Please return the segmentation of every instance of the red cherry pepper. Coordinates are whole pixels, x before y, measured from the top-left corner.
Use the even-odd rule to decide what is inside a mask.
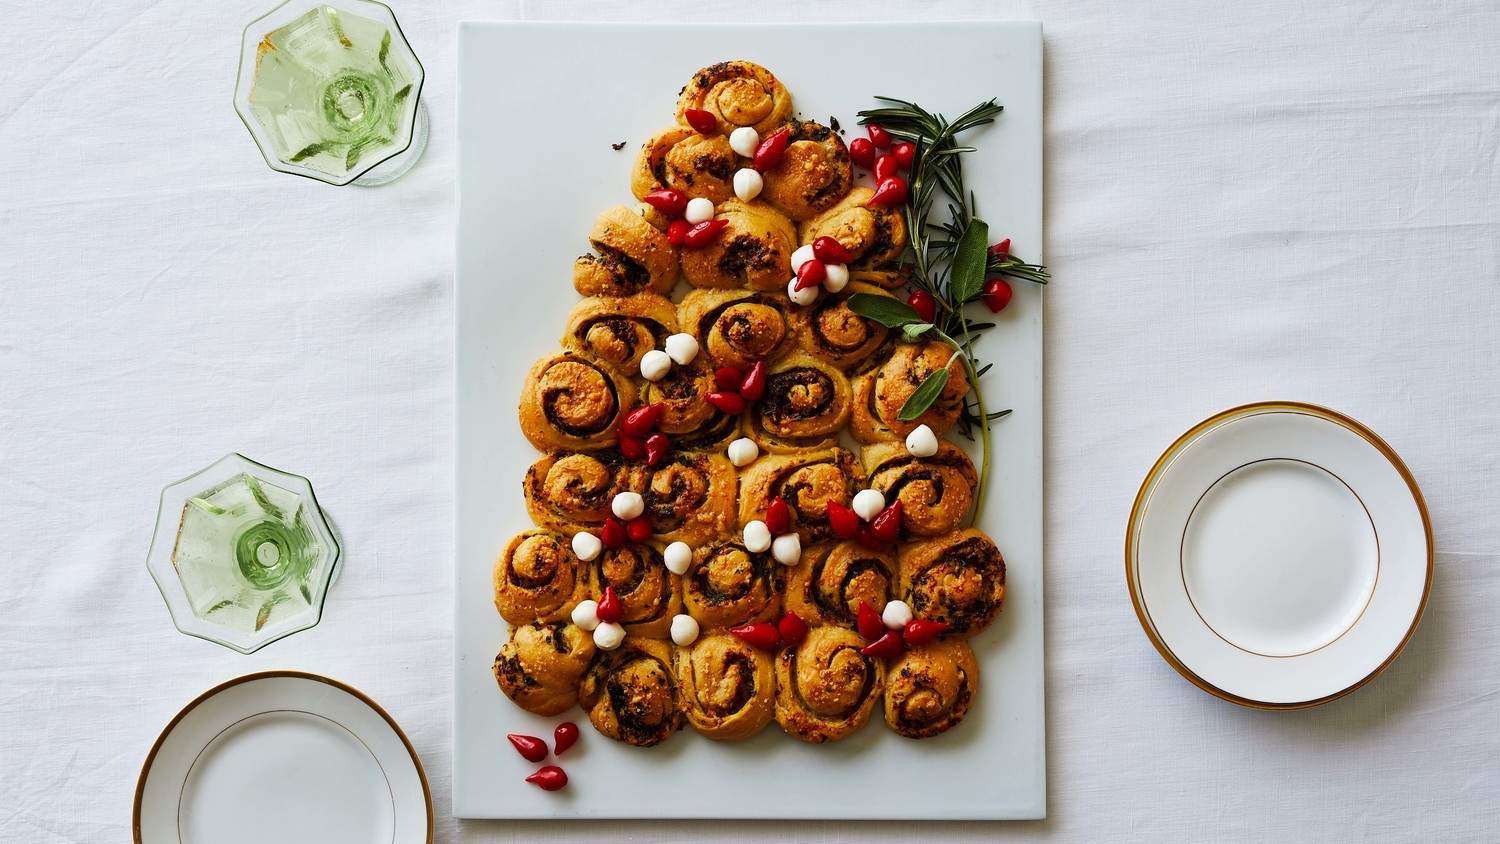
[[[993,256],[1007,256],[1011,247],[1011,239],[1007,238],[989,247],[988,253]]]
[[[884,543],[889,543],[897,540],[901,523],[902,501],[898,498],[895,502],[885,508],[871,520],[870,525],[871,533],[879,540]]]
[[[618,548],[624,545],[627,539],[625,525],[612,516],[606,518],[601,529],[600,537],[603,544],[610,548]]]
[[[917,312],[922,321],[928,323],[935,323],[936,315],[936,300],[931,294],[924,290],[919,289],[913,291],[907,299],[907,304],[911,305]]]
[[[554,740],[555,744],[554,753],[560,755],[573,746],[581,735],[578,726],[572,722],[563,722],[556,727],[554,733]]]
[[[885,149],[891,144],[892,138],[889,132],[877,124],[868,124],[867,131],[871,141],[876,148]]]
[[[692,128],[699,133],[705,135],[715,134],[718,129],[718,120],[711,112],[700,109],[686,109],[684,113],[684,117]]]
[[[882,553],[886,550],[886,545],[874,533],[871,525],[867,523],[859,526],[859,531],[856,539],[861,546],[873,552]]]
[[[716,370],[714,374],[715,383],[720,391],[731,392],[737,391],[740,387],[742,379],[742,372],[736,367],[723,367]]]
[[[683,244],[689,248],[700,248],[709,244],[717,237],[722,230],[728,226],[729,221],[724,219],[711,219],[691,226],[684,235]]]
[[[782,643],[791,647],[795,647],[804,641],[808,632],[806,624],[793,612],[788,612],[780,621],[777,626]]]
[[[815,239],[812,244],[812,250],[815,257],[825,263],[840,263],[847,264],[853,261],[852,256],[840,241],[830,236],[822,236]]]
[[[663,432],[653,432],[645,439],[643,447],[648,467],[657,465],[670,449],[670,438]]]
[[[854,164],[867,169],[873,166],[877,156],[874,144],[867,138],[855,138],[850,142],[848,147],[851,160]]]
[[[902,169],[909,170],[913,167],[916,150],[915,144],[908,142],[903,142],[893,145],[891,153],[895,159],[898,166]]]
[[[804,262],[797,270],[797,278],[794,290],[798,291],[817,286],[826,278],[826,267],[820,260],[812,259]]]
[[[790,528],[790,512],[786,501],[778,495],[769,502],[765,523],[770,532],[774,536],[786,533]]]
[[[1003,279],[995,278],[984,282],[981,299],[992,313],[997,313],[1005,308],[1011,300],[1013,292],[1008,282]]]
[[[508,734],[507,738],[521,756],[531,762],[539,762],[547,756],[548,752],[546,743],[541,739],[533,736],[521,734]]]
[[[768,652],[773,652],[778,646],[780,639],[780,633],[777,627],[768,623],[757,623],[730,629],[730,632],[757,649]]]
[[[857,613],[856,626],[860,635],[871,642],[878,640],[887,632],[880,612],[876,610],[865,601],[861,601]]]
[[[880,658],[891,658],[900,654],[903,648],[903,641],[901,635],[898,631],[891,630],[870,644],[860,649],[860,654]]]
[[[596,616],[600,622],[617,623],[623,615],[623,606],[613,588],[610,584],[605,587],[604,594],[597,603]]]
[[[894,156],[890,154],[878,156],[874,164],[873,173],[875,179],[879,182],[897,175],[898,171],[898,163]]]
[[[764,361],[757,361],[739,384],[738,389],[739,395],[747,401],[759,400],[764,394],[766,379],[766,367]]]
[[[858,535],[861,522],[857,514],[850,509],[836,502],[828,501],[827,506],[828,518],[833,531],[836,535],[844,539],[855,539]]]
[[[773,169],[779,164],[789,143],[790,128],[784,127],[763,140],[757,147],[753,154],[754,169],[763,172]]]
[[[907,186],[904,180],[897,176],[892,176],[879,182],[874,193],[866,203],[867,207],[871,205],[884,207],[899,206],[907,200]]]
[[[709,392],[704,399],[711,405],[727,414],[736,415],[743,413],[746,408],[746,402],[739,394],[730,392]]]
[[[632,519],[626,523],[627,535],[632,542],[641,543],[650,539],[654,532],[654,526],[649,516],[643,515]]]
[[[638,407],[626,415],[622,424],[622,429],[626,434],[637,437],[643,437],[652,431],[665,407],[664,401]]]
[[[647,192],[641,199],[669,218],[677,218],[682,216],[685,211],[688,200],[686,194],[679,190],[670,188],[665,188]]]
[[[534,784],[546,791],[556,791],[565,787],[568,782],[567,774],[560,767],[554,766],[545,766],[526,778],[526,782]]]
[[[645,455],[645,442],[643,438],[630,435],[620,431],[617,435],[620,453],[628,459],[638,459]]]
[[[931,641],[947,628],[946,622],[921,620],[914,619],[905,626],[902,634],[907,644],[915,646],[923,645]]]
[[[684,219],[675,219],[668,226],[666,233],[669,244],[676,246],[682,245],[690,225]]]

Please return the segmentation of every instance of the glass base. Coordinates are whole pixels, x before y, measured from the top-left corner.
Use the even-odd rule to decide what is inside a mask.
[[[376,187],[390,183],[400,178],[410,171],[421,157],[429,140],[430,126],[428,110],[424,101],[419,101],[413,126],[411,143],[405,151],[385,161],[353,180],[350,184],[365,187]]]

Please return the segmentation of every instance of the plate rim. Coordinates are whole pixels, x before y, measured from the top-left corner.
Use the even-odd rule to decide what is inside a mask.
[[[1322,405],[1290,400],[1272,400],[1246,403],[1227,408],[1204,419],[1176,438],[1159,456],[1145,475],[1132,505],[1127,526],[1124,549],[1126,586],[1138,621],[1149,640],[1164,660],[1185,679],[1203,691],[1223,700],[1250,708],[1281,711],[1306,709],[1330,702],[1356,691],[1384,672],[1402,652],[1410,641],[1425,612],[1432,586],[1434,555],[1431,521],[1424,497],[1414,476],[1394,448],[1367,426],[1345,414]],[[1409,489],[1423,524],[1427,561],[1423,591],[1409,628],[1393,650],[1372,672],[1348,686],[1325,696],[1306,701],[1284,702],[1261,701],[1228,692],[1203,679],[1176,657],[1147,618],[1139,596],[1139,585],[1133,565],[1136,549],[1136,535],[1145,500],[1167,461],[1185,445],[1204,432],[1229,418],[1266,410],[1283,410],[1303,412],[1347,428],[1377,449],[1397,471]]]
[[[427,822],[426,843],[432,844],[434,832],[434,816],[430,785],[420,759],[408,737],[390,714],[368,695],[345,683],[323,675],[296,670],[282,669],[254,672],[229,679],[218,684],[200,694],[187,704],[166,724],[154,742],[143,763],[134,792],[132,812],[132,838],[135,844],[142,844],[141,813],[145,785],[158,753],[168,737],[185,717],[206,701],[233,687],[260,680],[280,678],[302,679],[324,684],[346,692],[367,706],[382,718],[391,727],[406,749],[413,763],[423,791]]]

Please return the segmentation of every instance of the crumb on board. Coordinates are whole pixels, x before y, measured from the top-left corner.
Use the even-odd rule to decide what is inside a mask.
[[[611,144],[612,149],[616,151],[622,150],[626,146],[627,142],[623,140],[619,142]]]

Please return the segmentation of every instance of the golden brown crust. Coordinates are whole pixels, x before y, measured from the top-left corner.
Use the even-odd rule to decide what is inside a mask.
[[[818,743],[834,741],[851,735],[866,724],[884,689],[885,669],[880,660],[859,653],[866,641],[856,633],[840,627],[825,626],[812,629],[803,643],[793,648],[783,648],[776,656],[777,693],[775,718],[787,733],[805,742]]]
[[[780,598],[784,581],[783,567],[766,552],[750,553],[739,540],[719,538],[695,549],[691,565],[682,580],[684,608],[705,629],[730,628],[755,622],[773,622],[779,618]]]
[[[1005,563],[997,547],[985,534],[974,528],[950,532],[944,536],[904,546],[899,554],[900,592],[917,618],[947,623],[944,637],[968,638],[984,630],[1000,612],[1005,594]]]
[[[631,189],[638,200],[655,189],[670,188],[680,190],[690,198],[705,198],[717,204],[734,196],[732,179],[737,160],[725,135],[703,136],[685,127],[670,127],[655,134],[644,144],[632,170]]]
[[[616,430],[625,412],[635,402],[635,385],[617,369],[579,352],[559,351],[547,354],[535,363],[526,376],[519,405],[520,428],[527,439],[541,452],[563,449],[587,450],[606,447],[616,442]]]
[[[657,539],[665,544],[679,540],[694,546],[733,529],[739,479],[733,466],[724,455],[717,453],[674,451],[652,471],[643,493],[646,514],[651,517]]]
[[[677,332],[676,307],[667,297],[651,293],[642,293],[627,297],[588,297],[577,304],[568,315],[566,329],[561,341],[563,347],[595,358],[627,374],[638,372],[641,357],[648,351],[661,347],[666,337]]]
[[[834,365],[801,352],[795,352],[775,361],[767,369],[765,393],[748,414],[746,433],[764,452],[784,453],[802,449],[828,448],[837,444],[837,434],[848,422],[852,401],[852,389],[845,375]]]
[[[859,377],[854,385],[854,403],[850,429],[855,438],[866,443],[903,439],[916,427],[926,424],[940,437],[954,426],[962,412],[965,398],[970,388],[961,364],[954,357],[952,348],[945,343],[930,341],[896,345],[889,358],[879,368]],[[905,423],[897,418],[900,410],[922,382],[931,374],[945,366],[949,372],[947,383],[936,401],[916,419]]]
[[[623,608],[620,622],[628,635],[661,638],[668,636],[672,617],[682,611],[679,578],[665,568],[660,550],[653,545],[629,543],[616,549],[605,548],[593,562],[582,564],[588,572],[589,596],[598,602],[603,599],[606,587],[612,587]]]
[[[662,379],[656,382],[646,382],[642,397],[642,405],[663,404],[663,410],[656,423],[656,429],[672,436],[674,446],[680,447],[680,436],[702,431],[707,427],[724,427],[721,413],[703,399],[707,394],[716,390],[712,369],[705,356],[700,354],[688,366],[674,365]]]
[[[800,242],[808,245],[819,237],[830,236],[839,241],[852,256],[849,268],[852,280],[870,283],[887,288],[897,287],[906,280],[899,270],[898,263],[907,245],[907,233],[901,208],[866,205],[874,193],[869,187],[855,187],[836,204],[801,226]]]
[[[640,637],[628,637],[615,651],[600,651],[584,678],[579,691],[579,700],[594,727],[605,736],[631,745],[645,747],[660,744],[681,728],[683,720],[673,663],[672,647],[664,641]]]
[[[921,537],[941,536],[958,527],[973,504],[978,478],[974,465],[965,452],[951,441],[940,441],[937,454],[924,458],[913,457],[902,443],[884,443],[866,446],[861,452],[871,487],[882,492],[888,505],[899,499],[902,504],[902,535]]]
[[[574,625],[557,622],[528,624],[513,628],[510,641],[501,647],[492,671],[501,690],[521,708],[541,716],[556,716],[572,707],[578,700],[579,685],[595,653],[592,636]]]
[[[501,616],[512,625],[566,620],[575,605],[587,596],[587,576],[570,546],[570,537],[544,530],[528,530],[514,537],[493,565],[494,603]]]
[[[625,460],[617,451],[594,452],[557,452],[544,456],[531,466],[522,485],[528,513],[534,523],[569,537],[580,531],[597,532],[610,512],[610,505],[615,494],[626,491],[644,492],[650,474],[641,463]]]
[[[668,242],[666,235],[637,211],[625,206],[614,206],[598,216],[590,235],[590,242],[595,254],[581,256],[574,263],[574,287],[580,295],[629,296],[642,292],[668,293],[676,283],[679,273],[678,250]]]
[[[827,505],[830,501],[849,506],[855,493],[865,487],[865,473],[854,455],[845,449],[836,448],[763,456],[744,471],[741,484],[740,521],[742,525],[757,519],[764,520],[770,501],[777,496],[785,499],[790,512],[792,529],[797,532],[804,546],[833,537],[827,514]]]
[[[694,290],[686,295],[678,307],[679,326],[698,340],[706,363],[714,368],[731,366],[747,371],[756,361],[774,359],[788,347],[792,329],[790,317],[791,304],[785,295],[741,290]]]
[[[853,169],[845,144],[839,136],[826,127],[811,121],[792,120],[788,125],[790,132],[789,143],[780,163],[762,174],[764,183],[761,197],[793,220],[808,220],[833,207],[849,192],[853,181]]]
[[[689,108],[709,111],[718,121],[718,131],[725,136],[740,126],[750,126],[763,136],[787,121],[792,111],[792,96],[784,85],[767,69],[750,61],[737,60],[717,63],[699,70],[681,92],[676,111],[678,123],[688,126],[685,113]]]
[[[887,667],[884,709],[886,722],[896,734],[913,739],[927,738],[943,733],[963,720],[978,689],[979,671],[975,655],[967,642],[961,639],[947,639],[908,649]]]
[[[692,285],[702,288],[727,289],[746,288],[765,291],[784,290],[792,275],[790,256],[797,247],[797,238],[794,226],[783,214],[763,202],[729,199],[718,206],[715,217],[728,223],[717,238],[707,246],[681,251],[681,273]]]
[[[855,629],[859,604],[865,601],[878,610],[896,595],[897,565],[893,554],[872,552],[852,540],[819,543],[803,549],[799,562],[788,570],[784,607],[787,612],[794,612],[808,625],[831,625]]]
[[[856,314],[847,307],[847,298],[858,293],[896,298],[877,286],[861,283],[852,283],[837,294],[824,293],[814,304],[797,309],[794,314],[795,342],[801,350],[847,372],[876,354],[891,338],[890,330],[877,321]]]
[[[772,720],[775,708],[776,684],[772,657],[729,633],[711,633],[700,638],[688,648],[678,648],[676,670],[684,710],[689,722],[698,732],[716,741],[730,742],[743,740],[757,734]]]

